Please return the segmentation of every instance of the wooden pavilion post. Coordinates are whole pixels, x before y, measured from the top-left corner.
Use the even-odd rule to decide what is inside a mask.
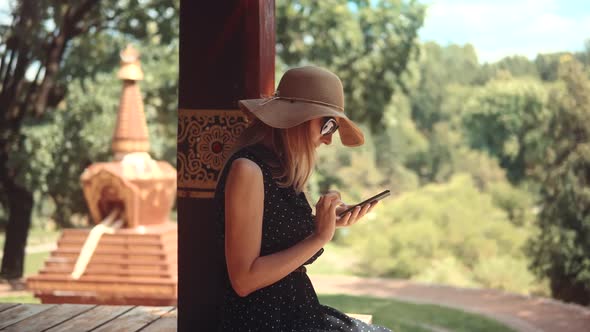
[[[224,266],[220,243],[214,223],[214,210],[212,198],[220,171],[229,149],[246,124],[242,113],[238,109],[237,100],[247,98],[258,98],[262,95],[270,95],[274,92],[275,46],[274,0],[236,0],[210,1],[205,5],[201,1],[181,0],[180,15],[180,52],[177,168],[178,172],[178,230],[179,252],[178,331],[214,331],[220,318],[218,308],[222,300],[221,283]]]

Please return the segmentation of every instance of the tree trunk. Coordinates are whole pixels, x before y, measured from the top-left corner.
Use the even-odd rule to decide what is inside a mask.
[[[49,4],[40,5],[34,1],[20,1],[15,8],[14,21],[8,29],[6,44],[0,62],[0,179],[4,193],[7,197],[6,201],[9,217],[6,229],[6,240],[0,273],[0,277],[8,279],[23,277],[23,266],[26,242],[30,226],[33,206],[33,197],[32,192],[14,182],[14,176],[7,166],[11,145],[18,143],[22,123],[25,116],[40,115],[47,111],[48,98],[55,87],[65,49],[72,38],[84,33],[101,22],[87,17],[101,0],[83,0],[55,5],[54,11],[65,10],[65,16],[59,19],[57,14],[54,22],[56,26],[57,35],[50,37],[48,47],[32,47],[31,41],[44,42],[38,38],[46,33],[35,23],[46,14],[50,15]],[[25,74],[33,61],[38,61],[41,65],[35,77],[35,81],[27,82]],[[37,84],[42,68],[44,73],[41,83]]]
[[[588,286],[583,283],[575,281],[575,276],[552,275],[550,278],[550,285],[553,297],[566,302],[573,302],[587,307],[590,303],[590,293],[588,289]]]
[[[23,277],[24,267],[25,249],[29,230],[31,222],[31,217],[33,205],[33,194],[25,188],[17,185],[13,180],[9,179],[4,182],[4,188],[6,189],[9,212],[9,217],[6,229],[6,236],[0,276],[5,279],[16,279]]]

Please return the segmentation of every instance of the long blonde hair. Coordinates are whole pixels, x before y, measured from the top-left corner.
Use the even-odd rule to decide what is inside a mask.
[[[297,193],[303,192],[315,165],[315,157],[316,159],[315,147],[310,134],[310,121],[305,122],[295,127],[284,129],[270,127],[258,119],[254,118],[238,139],[231,152],[230,155],[245,147],[266,143],[279,159],[278,165],[274,164],[273,176],[280,187],[293,187]]]

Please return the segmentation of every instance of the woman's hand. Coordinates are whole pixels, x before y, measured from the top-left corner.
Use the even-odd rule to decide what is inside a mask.
[[[316,235],[320,237],[323,241],[328,242],[333,238],[335,232],[337,215],[336,217],[336,210],[339,205],[343,204],[338,193],[331,192],[322,196],[321,196],[316,205],[316,214],[315,218],[316,226]]]
[[[353,206],[343,204],[345,203],[341,202],[342,204],[338,205],[336,209],[336,219],[335,223],[336,227],[347,227],[352,225],[359,221],[363,217],[368,213],[371,212],[374,207],[378,202],[374,202],[360,207],[357,207],[353,210],[341,217],[338,217],[341,213]],[[338,191],[334,190],[330,190],[326,195],[337,195],[338,199],[341,200],[341,195]]]
[[[346,205],[343,201],[342,204],[337,207],[336,210],[336,214],[338,220],[338,215],[344,211],[350,208],[352,206]],[[341,200],[341,195],[338,191],[334,190],[330,190],[325,194],[332,194],[337,195],[340,200]]]
[[[359,221],[363,217],[373,209],[379,202],[373,202],[373,203],[355,207],[353,210],[347,213],[343,216],[337,218],[336,223],[336,227],[347,227],[352,225]],[[336,212],[338,214],[351,207],[347,205],[341,205]]]

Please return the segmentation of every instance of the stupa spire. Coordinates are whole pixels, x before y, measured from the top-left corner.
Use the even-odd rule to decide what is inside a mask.
[[[120,160],[126,155],[132,153],[149,151],[149,139],[147,125],[145,117],[143,101],[137,81],[143,80],[143,73],[140,64],[138,51],[129,44],[127,48],[120,53],[121,61],[121,67],[118,73],[118,77],[123,81],[123,87],[119,107],[116,126],[112,142],[112,149],[114,153],[115,160]]]

